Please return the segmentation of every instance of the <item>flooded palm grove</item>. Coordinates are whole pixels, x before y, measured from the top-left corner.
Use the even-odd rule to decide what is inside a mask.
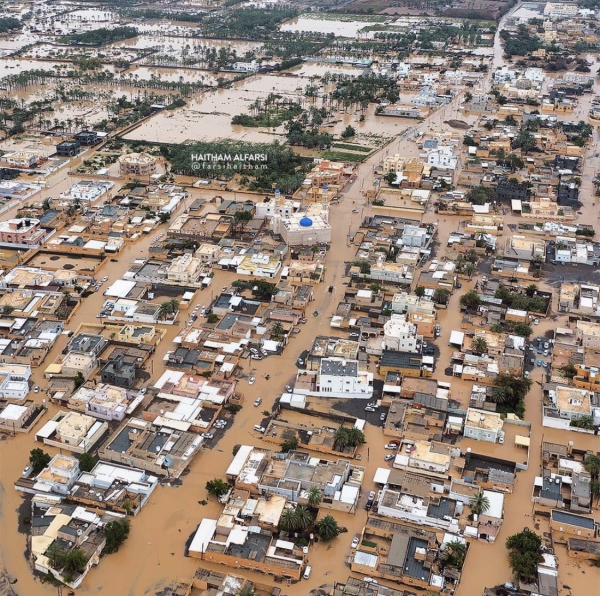
[[[503,595],[594,596],[600,593],[600,245],[596,237],[600,216],[600,92],[598,80],[598,2],[388,2],[356,0],[341,3],[106,0],[2,2],[0,18],[0,591],[1,595],[358,596]]]

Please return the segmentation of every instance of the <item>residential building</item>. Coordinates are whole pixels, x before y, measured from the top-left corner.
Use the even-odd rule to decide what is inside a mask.
[[[413,353],[417,351],[417,330],[416,326],[406,320],[406,315],[392,314],[390,318],[384,325],[384,336],[382,350],[388,350],[402,352],[409,352]]]
[[[74,139],[79,142],[81,146],[94,146],[101,142],[101,138],[96,131],[83,131],[74,135]]]
[[[35,478],[34,487],[35,491],[48,493],[51,492],[62,495],[66,495],[72,488],[75,483],[80,472],[79,467],[79,462],[77,458],[58,454],[53,457],[46,468],[44,468]]]
[[[424,357],[419,353],[403,352],[383,349],[380,361],[380,374],[385,377],[388,373],[398,373],[405,377],[415,377],[430,376],[430,372],[424,361]]]
[[[30,248],[36,248],[40,246],[46,238],[48,234],[46,230],[40,227],[40,220],[31,218],[19,218],[17,219],[11,219],[0,222],[0,246],[19,248],[25,247]]]
[[[68,406],[73,410],[84,412],[97,418],[109,421],[114,420],[123,420],[127,412],[129,401],[126,390],[122,388],[100,383],[93,388],[81,387],[68,399]]]
[[[247,255],[243,257],[237,266],[236,272],[241,275],[246,275],[254,277],[271,278],[276,277],[281,268],[281,260],[279,256],[263,253],[256,253],[251,255]]]
[[[54,580],[62,583],[73,589],[80,587],[86,575],[92,567],[99,564],[102,551],[106,543],[106,539],[103,529],[106,524],[123,516],[116,514],[111,514],[101,517],[96,513],[83,507],[75,507],[64,505],[58,505],[45,509],[42,515],[33,515],[31,524],[32,534],[29,539],[30,554],[35,570],[41,574],[53,576]],[[77,548],[83,552],[86,562],[82,570],[78,572],[67,571],[63,568],[56,568],[52,565],[54,560],[50,555],[50,550],[53,546],[58,547],[66,553]],[[32,530],[39,529],[39,533]]]
[[[571,536],[582,538],[594,539],[598,537],[598,526],[593,517],[587,517],[563,511],[556,509],[552,509],[550,519],[550,525],[552,532],[552,537],[555,542],[561,543],[565,543],[567,538]]]
[[[546,245],[544,240],[543,240],[516,235],[514,235],[507,240],[505,245],[504,256],[508,258],[530,261],[539,260],[544,263],[546,259]]]
[[[80,372],[84,379],[88,379],[97,366],[97,360],[95,355],[87,353],[69,352],[62,360],[60,363],[62,376],[76,377]]]
[[[438,474],[446,474],[450,468],[451,462],[450,447],[443,444],[420,440],[413,441],[413,447],[409,454],[398,452],[392,467],[405,470],[415,468],[429,473]]]
[[[36,413],[36,406],[34,400],[28,400],[20,404],[16,404],[5,401],[0,401],[0,429],[9,432],[13,432],[23,429]]]
[[[136,362],[130,359],[126,360],[123,354],[121,354],[113,358],[110,358],[107,362],[101,369],[101,378],[103,383],[114,385],[121,387],[131,388],[134,385],[136,376]]]
[[[124,175],[145,176],[150,176],[156,173],[157,169],[157,165],[156,158],[146,153],[128,153],[120,156],[118,159],[120,174]]]
[[[489,412],[472,408],[468,408],[464,429],[464,436],[478,440],[496,443],[503,434],[502,430],[503,426],[503,421],[501,415],[496,412]]]
[[[203,264],[201,260],[189,253],[177,257],[173,260],[167,270],[167,278],[169,281],[187,284],[196,283],[203,273]]]
[[[22,400],[26,398],[29,391],[29,380],[31,376],[31,368],[29,365],[0,363],[0,399],[15,399]]]
[[[578,319],[576,322],[576,336],[582,347],[600,351],[600,323],[595,322],[585,321]]]
[[[260,219],[269,219],[276,215],[285,218],[290,217],[296,210],[296,206],[293,200],[282,197],[269,198],[262,202],[257,202],[256,205],[255,218]]]
[[[78,155],[81,146],[79,142],[75,140],[69,140],[61,142],[56,145],[56,153],[58,156],[71,157]]]
[[[77,412],[59,412],[36,432],[35,436],[37,441],[76,453],[82,453],[89,452],[108,430],[108,424],[97,420],[93,417]]]
[[[373,392],[373,373],[359,369],[359,360],[347,360],[339,358],[322,358],[318,372],[306,371],[299,371],[294,388],[294,392],[303,395],[308,395],[324,397],[371,399]]]
[[[247,569],[299,581],[306,563],[306,556],[302,549],[290,541],[275,539],[270,531],[264,530],[259,527],[244,526],[233,520],[226,525],[218,523],[224,520],[203,518],[193,537],[188,550],[190,557],[199,558],[205,561],[222,564],[237,569]]]

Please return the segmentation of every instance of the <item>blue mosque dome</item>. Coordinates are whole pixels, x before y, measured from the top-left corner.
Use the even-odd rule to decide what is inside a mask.
[[[299,222],[300,226],[305,227],[311,227],[313,224],[313,220],[308,217],[304,216]]]

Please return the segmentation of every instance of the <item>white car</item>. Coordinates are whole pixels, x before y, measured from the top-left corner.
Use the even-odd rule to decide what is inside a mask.
[[[29,477],[29,476],[33,470],[33,466],[29,465],[25,467],[22,473],[22,477],[25,478]]]
[[[34,388],[34,393],[39,393],[40,389],[40,387],[36,385]]]
[[[260,433],[264,433],[266,429],[263,427],[259,425],[254,425],[254,430]]]
[[[351,548],[355,549],[356,548],[358,547],[360,539],[358,535],[354,537],[351,544]]]
[[[290,393],[294,390],[293,389],[290,385],[286,385],[285,388],[286,392]]]
[[[254,402],[254,406],[257,407],[261,405],[262,401],[262,397],[258,397]]]
[[[102,282],[104,282],[108,281],[109,277],[108,276],[104,276],[102,279]]]
[[[395,458],[396,457],[395,454],[389,454],[384,457],[385,462],[386,461],[389,461]]]
[[[210,433],[203,433],[202,436],[204,439],[209,440],[213,439],[214,438],[214,434]]]
[[[248,380],[249,385],[253,385],[255,381],[255,377],[250,377]]]
[[[387,443],[384,448],[387,450],[396,450],[398,449],[398,445],[393,443]]]

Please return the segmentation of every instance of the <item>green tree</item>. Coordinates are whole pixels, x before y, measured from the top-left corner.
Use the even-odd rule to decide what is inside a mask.
[[[280,529],[288,532],[292,532],[298,530],[298,518],[295,509],[289,508],[284,510],[280,518],[279,525]]]
[[[2,314],[7,316],[11,314],[14,310],[14,307],[13,307],[9,305],[4,305],[2,308]]]
[[[300,443],[298,437],[294,435],[294,436],[284,442],[281,446],[281,451],[282,453],[286,453],[297,449]]]
[[[229,486],[226,482],[218,478],[214,479],[206,482],[205,488],[209,494],[219,497],[225,494],[229,491]]]
[[[75,388],[79,388],[80,387],[85,383],[85,379],[83,375],[79,370],[76,374],[74,381],[75,383]]]
[[[424,296],[426,291],[424,287],[422,286],[418,286],[415,290],[414,292],[416,296],[420,298]]]
[[[79,467],[82,472],[89,472],[93,469],[96,464],[96,460],[91,454],[86,452],[87,453],[82,453],[79,457]]]
[[[308,503],[310,507],[318,507],[321,502],[322,498],[322,492],[317,486],[313,486],[308,489]]]
[[[537,142],[533,134],[526,130],[521,130],[514,139],[512,143],[512,148],[515,149],[520,148],[522,152],[526,154],[537,146]]]
[[[216,314],[212,313],[210,313],[207,318],[207,323],[211,324],[215,324],[219,319],[219,318]]]
[[[315,529],[321,540],[326,542],[332,540],[337,537],[340,533],[340,529],[336,520],[331,515],[327,515],[315,524]]]
[[[487,341],[484,337],[478,336],[472,340],[471,344],[471,348],[474,354],[479,355],[483,355],[481,354],[487,353],[488,347]]]
[[[584,461],[584,467],[591,476],[593,480],[598,480],[600,473],[600,456],[593,454],[587,456]]]
[[[257,592],[255,591],[253,586],[249,583],[245,583],[236,593],[236,596],[257,596]]]
[[[592,500],[596,498],[596,502],[597,508],[600,503],[600,481],[596,480],[595,480],[590,484],[591,496]]]
[[[395,183],[397,179],[397,174],[396,172],[392,172],[390,171],[383,176],[383,178],[387,184],[391,186],[391,185]]]
[[[481,304],[481,299],[476,290],[471,290],[464,294],[460,298],[460,305],[468,311],[472,311],[476,309]]]
[[[253,283],[252,292],[253,296],[261,300],[270,301],[273,295],[277,294],[277,286],[265,280],[259,280]]]
[[[33,469],[33,473],[36,474],[42,471],[48,465],[51,460],[51,456],[39,448],[35,448],[30,451],[29,462]]]
[[[577,368],[571,362],[560,367],[559,368],[559,369],[563,374],[566,378],[571,379],[576,376],[577,372]]]
[[[272,327],[271,331],[273,336],[276,337],[280,338],[284,333],[284,328],[281,322],[277,321]]]
[[[307,507],[303,505],[296,505],[295,512],[297,517],[298,523],[298,528],[301,532],[308,527],[313,521],[313,515]]]
[[[472,496],[469,502],[469,506],[471,510],[474,514],[480,515],[485,513],[489,510],[490,506],[489,498],[482,493],[484,492],[480,492]]]
[[[504,330],[504,328],[502,324],[500,323],[495,323],[490,327],[490,331],[494,333],[502,333]]]
[[[433,294],[433,301],[438,304],[448,304],[451,295],[450,291],[444,288],[437,288]]]
[[[161,224],[167,223],[170,219],[171,217],[170,213],[166,212],[160,212],[159,215],[159,219]]]
[[[531,336],[533,332],[532,328],[528,325],[524,323],[520,322],[517,322],[514,326],[513,330],[515,334],[522,336],[527,338],[527,337]]]
[[[250,222],[253,218],[251,211],[243,210],[237,210],[234,215],[234,224],[236,229],[242,231],[248,222]]]
[[[466,556],[467,549],[466,545],[457,539],[454,539],[446,544],[445,553],[445,562],[450,566],[459,570],[463,567]]]
[[[355,136],[356,132],[354,128],[352,126],[348,125],[341,134],[342,139],[347,139]]]
[[[107,555],[118,551],[119,547],[125,542],[129,535],[130,529],[130,521],[128,518],[124,517],[108,523],[105,527],[104,531],[106,539],[106,545],[104,551]]]
[[[506,541],[506,547],[509,551],[509,563],[515,578],[530,582],[534,581],[537,576],[537,568],[538,564],[541,560],[540,550],[542,541],[540,537],[531,530],[527,529],[519,533],[509,536]]]
[[[82,549],[78,548],[73,548],[66,553],[63,570],[63,572],[66,581],[70,582],[75,574],[81,574],[85,569],[88,562],[88,558]]]

